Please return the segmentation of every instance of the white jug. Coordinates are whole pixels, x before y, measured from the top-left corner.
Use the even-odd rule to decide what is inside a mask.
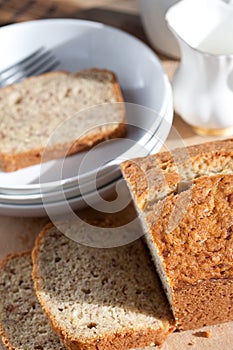
[[[200,134],[225,135],[229,135],[233,134],[233,6],[225,0],[183,0],[170,8],[166,14],[166,18],[169,27],[177,38],[181,52],[181,62],[174,76],[173,82],[174,106],[177,113]]]

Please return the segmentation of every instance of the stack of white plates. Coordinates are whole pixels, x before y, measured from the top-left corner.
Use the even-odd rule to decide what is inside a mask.
[[[44,46],[52,50],[60,62],[59,69],[73,72],[89,67],[104,68],[114,71],[117,75],[124,95],[128,130],[127,136],[122,139],[107,141],[98,145],[89,151],[84,152],[59,160],[47,162],[11,173],[0,173],[0,213],[10,215],[33,216],[39,216],[53,213],[57,214],[65,212],[69,208],[81,208],[88,204],[97,203],[101,196],[110,194],[121,176],[119,167],[120,161],[157,152],[163,144],[170,130],[173,116],[173,109],[171,87],[156,55],[144,44],[135,38],[119,30],[97,23],[79,20],[55,19],[28,22],[7,26],[0,29],[1,55],[0,70],[14,63],[39,47]]]

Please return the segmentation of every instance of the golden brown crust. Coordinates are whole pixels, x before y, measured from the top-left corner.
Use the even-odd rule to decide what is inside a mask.
[[[49,311],[44,303],[43,299],[40,294],[39,272],[38,269],[37,258],[40,248],[41,242],[49,229],[55,226],[49,222],[38,236],[32,253],[33,267],[32,275],[34,280],[35,290],[39,301],[44,311],[51,323],[52,328],[57,334],[66,347],[71,350],[103,350],[120,349],[124,350],[129,348],[144,347],[153,344],[159,345],[163,343],[168,335],[175,330],[174,322],[171,318],[170,323],[166,322],[163,327],[154,329],[149,327],[141,329],[125,329],[124,331],[106,334],[104,336],[92,338],[93,339],[87,338],[80,339],[72,337],[61,328],[61,326],[56,319]]]
[[[4,258],[0,261],[0,270],[3,269],[6,264],[10,261],[15,258],[19,258],[25,256],[30,256],[31,252],[29,251],[25,251],[27,252],[22,252],[11,254],[9,254]],[[0,321],[0,335],[2,339],[2,343],[10,350],[16,350],[16,349],[11,343],[6,334],[3,326]]]
[[[233,152],[233,138],[211,142],[189,146],[182,148],[177,148],[170,151],[162,152],[145,157],[137,158],[127,161],[123,162],[121,166],[123,170],[130,166],[132,162],[136,164],[141,167],[145,171],[152,168],[162,167],[163,168],[162,164],[166,165],[167,162],[177,162],[182,163],[184,159],[188,156],[189,158],[198,157],[198,159],[202,158],[206,154],[211,152],[216,153],[220,152],[223,153]]]
[[[171,288],[177,288],[184,283],[195,284],[201,280],[207,280],[213,278],[230,278],[233,274],[232,254],[233,240],[232,229],[233,193],[233,175],[217,175],[209,177],[207,176],[194,180],[190,189],[178,195],[170,195],[163,201],[153,206],[145,215],[146,223],[160,256],[164,259],[164,269],[169,277]]]
[[[173,192],[179,191],[179,184],[183,179],[183,172],[194,172],[199,170],[204,172],[208,165],[212,163],[214,168],[216,160],[225,158],[227,163],[228,157],[232,163],[233,155],[233,139],[229,139],[207,143],[181,148],[175,149],[170,152],[163,152],[146,157],[133,159],[122,163],[120,167],[125,178],[130,185],[136,204],[140,209],[144,209],[151,200],[152,202],[157,200],[156,194],[164,193],[163,197]],[[152,198],[150,197],[152,193]]]
[[[111,134],[104,133],[90,137],[84,137],[76,141],[69,144],[64,144],[58,145],[52,148],[42,149],[33,150],[26,152],[15,154],[4,154],[0,153],[0,159],[1,169],[5,172],[10,172],[18,170],[22,168],[38,164],[42,161],[48,161],[53,159],[57,159],[71,155],[85,150],[91,148],[87,145],[91,143],[91,147],[104,140],[123,137],[127,134],[126,124],[119,124]]]
[[[0,269],[1,269],[11,260],[15,258],[26,256],[26,255],[30,255],[32,253],[29,251],[22,251],[24,252],[12,253],[11,253],[7,255],[2,259],[0,261]]]
[[[232,320],[233,316],[233,306],[232,302],[233,292],[233,276],[230,278],[212,279],[199,282],[195,285],[186,284],[179,289],[173,291],[173,309],[176,320],[177,328],[181,330],[185,330],[199,328],[203,326],[216,324]]]
[[[207,142],[186,147],[185,148],[187,150],[190,157],[193,157],[210,152],[219,152],[217,151],[226,152],[233,151],[233,138],[228,138],[230,139],[219,140],[217,141]],[[177,149],[166,152],[162,152],[155,155],[160,161],[162,163],[170,161],[173,158],[174,154],[177,155],[177,159],[181,159],[182,160],[184,153],[184,148],[176,148]],[[153,155],[151,157],[153,160]]]
[[[78,339],[70,339],[64,338],[63,341],[64,345],[70,350],[105,350],[120,349],[124,350],[134,348],[143,348],[149,345],[160,345],[164,342],[167,337],[175,328],[171,326],[167,331],[167,335],[162,329],[153,330],[155,329],[139,330],[125,330],[125,332],[118,333],[106,335],[101,339],[86,340],[85,342],[79,342]]]
[[[172,194],[162,201],[154,205],[149,212],[144,216],[150,236],[162,261],[163,266],[171,290],[172,306],[173,313],[179,329],[190,329],[232,320],[233,314],[232,298],[233,294],[233,276],[232,253],[233,242],[232,227],[233,195],[233,175],[217,175],[209,177],[202,177],[193,181],[192,188],[178,195]]]
[[[69,143],[63,144],[58,144],[53,147],[33,149],[29,151],[13,154],[4,153],[0,152],[0,165],[3,172],[10,172],[18,170],[22,168],[38,164],[42,161],[47,161],[71,155],[88,149],[105,140],[116,138],[125,137],[127,132],[127,125],[125,116],[125,112],[121,123],[117,123],[112,129],[111,131],[99,132],[95,135],[89,136],[83,136],[74,142],[74,140]],[[113,87],[116,96],[117,102],[122,103],[124,102],[122,94],[116,75],[112,72],[106,69],[102,69],[92,68],[93,69],[88,69],[75,73],[76,76],[82,75],[89,72],[101,72],[111,74]],[[47,76],[67,75],[67,77],[70,73],[63,71],[50,72],[40,75],[40,77]],[[12,90],[12,86],[6,86],[4,90]],[[26,80],[34,80],[36,77],[30,77]],[[43,157],[44,151],[46,156]]]

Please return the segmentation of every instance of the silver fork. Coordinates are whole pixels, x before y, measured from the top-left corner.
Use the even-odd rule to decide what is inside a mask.
[[[0,72],[0,88],[20,81],[29,76],[38,75],[51,70],[58,66],[59,62],[53,53],[44,47],[41,47],[26,57],[14,64],[1,71]]]

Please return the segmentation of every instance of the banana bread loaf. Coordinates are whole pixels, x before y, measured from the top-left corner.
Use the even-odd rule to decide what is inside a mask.
[[[134,200],[135,206],[139,213],[145,233],[145,237],[171,306],[178,329],[189,329],[231,320],[233,319],[233,260],[232,256],[233,248],[232,222],[233,204],[233,140],[227,140],[189,147],[184,151],[178,149],[176,154],[189,154],[191,158],[185,157],[188,163],[182,162],[182,157],[177,157],[177,162],[173,162],[171,154],[167,152],[123,163],[122,170]],[[156,193],[159,188],[156,176],[158,172],[164,176],[167,187]],[[177,188],[183,180],[187,181],[178,194]],[[182,166],[183,172],[177,172],[177,164]]]

